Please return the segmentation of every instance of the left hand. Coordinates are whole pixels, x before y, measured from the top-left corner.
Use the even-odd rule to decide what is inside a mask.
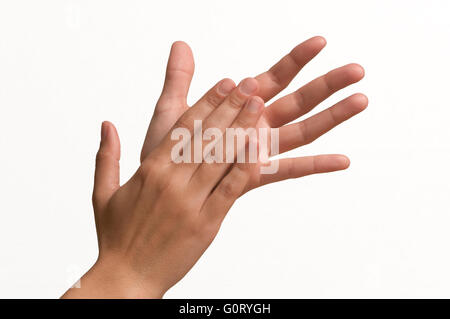
[[[310,143],[339,124],[365,109],[368,104],[367,96],[359,93],[353,95],[309,118],[293,124],[287,124],[312,110],[317,105],[336,92],[348,86],[361,80],[364,76],[364,69],[359,64],[349,64],[333,70],[317,78],[295,91],[278,99],[265,108],[256,127],[279,128],[279,140],[280,154]],[[194,62],[192,53],[188,45],[183,42],[175,42],[172,47],[168,61],[164,86],[149,126],[141,153],[141,163],[148,155],[161,141],[173,125],[189,107],[187,103],[187,96],[194,71]],[[266,103],[286,88],[300,70],[320,52],[326,44],[325,38],[318,36],[310,39],[300,44],[267,71],[255,77],[258,82],[259,89],[257,93]],[[260,186],[289,178],[295,178],[312,173],[329,172],[342,167],[342,163],[338,163],[335,156],[322,155],[294,158],[287,158],[279,160],[279,168],[276,174],[260,174],[259,166],[255,165],[249,182],[244,192]]]

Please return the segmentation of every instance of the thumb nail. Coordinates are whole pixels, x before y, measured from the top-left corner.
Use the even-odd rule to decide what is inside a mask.
[[[107,124],[106,122],[102,122],[101,129],[101,139],[102,141],[106,139],[108,131]]]

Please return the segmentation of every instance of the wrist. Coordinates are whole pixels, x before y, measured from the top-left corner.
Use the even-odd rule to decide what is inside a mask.
[[[117,261],[98,259],[89,271],[80,279],[79,288],[70,288],[61,298],[104,299],[118,299],[127,298],[131,299],[140,298],[153,298],[157,299],[163,297],[165,291],[161,289],[137,275],[137,274]]]

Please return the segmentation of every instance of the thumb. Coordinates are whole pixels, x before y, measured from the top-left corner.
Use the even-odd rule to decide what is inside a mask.
[[[113,124],[106,121],[102,123],[101,130],[101,140],[100,147],[97,153],[96,161],[95,177],[93,195],[93,200],[94,208],[102,210],[107,204],[109,200],[116,190],[120,187],[119,183],[120,175],[119,171],[120,149],[120,142],[118,134]]]
[[[185,43],[181,41],[177,41],[172,45],[167,65],[165,80],[163,90],[154,110],[154,114],[152,118],[146,135],[141,153],[141,163],[148,155],[160,142],[180,116],[187,110],[187,97],[194,70],[194,61],[192,52],[189,46]]]
[[[186,100],[190,85],[194,72],[194,61],[192,52],[189,46],[184,42],[178,41],[173,43],[171,49],[167,65],[165,81],[161,97],[162,98],[176,99],[186,103]],[[164,103],[158,103],[162,108]]]

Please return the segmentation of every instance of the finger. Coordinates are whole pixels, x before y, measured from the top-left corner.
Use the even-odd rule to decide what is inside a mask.
[[[273,174],[264,174],[260,175],[260,180],[258,185],[253,185],[253,188],[267,184],[293,178],[297,178],[313,174],[330,172],[347,169],[350,163],[349,159],[343,155],[318,155],[316,156],[312,156],[293,158],[278,159],[273,161],[278,161],[278,171]]]
[[[307,113],[314,107],[337,91],[361,80],[364,76],[364,70],[359,64],[348,64],[348,65],[335,69],[320,77],[315,79],[296,91],[279,99],[266,108],[266,112],[267,120],[272,127],[279,127],[294,120],[299,117]]]
[[[102,123],[101,134],[101,140],[100,147],[97,153],[96,160],[95,179],[94,183],[93,198],[94,207],[101,210],[106,206],[110,198],[119,187],[119,180],[120,176],[119,171],[120,149],[120,141],[116,130],[113,124],[106,121]]]
[[[220,182],[207,199],[204,204],[200,213],[206,222],[219,226],[229,210],[238,197],[242,194],[249,180],[251,172],[251,164],[248,163],[234,164],[230,171]]]
[[[161,96],[163,98],[178,99],[184,101],[186,101],[190,85],[194,72],[194,61],[192,52],[189,46],[185,42],[177,41],[172,45],[166,70],[166,75],[164,85]],[[160,112],[164,110],[156,110]]]
[[[187,128],[190,132],[192,134],[194,130],[194,120],[204,120],[224,102],[228,95],[234,90],[236,86],[234,82],[230,79],[223,79],[212,88],[196,103],[183,114],[179,119],[174,126],[174,128],[178,127],[182,127]]]
[[[194,62],[192,52],[188,45],[180,41],[176,41],[172,46],[167,65],[165,83],[160,97],[156,106],[150,123],[147,132],[141,152],[141,163],[148,155],[161,141],[179,117],[188,109],[187,101],[187,96],[194,71]]]
[[[250,78],[245,79],[235,88],[225,98],[222,103],[213,110],[206,118],[202,124],[202,126],[205,130],[208,128],[214,128],[218,129],[223,133],[226,127],[229,127],[246,102],[249,96],[257,91],[257,80]],[[172,133],[178,133],[180,129],[185,129],[186,134],[194,138],[195,123],[194,121],[199,119],[192,115],[193,112],[187,112],[177,121],[172,130],[165,139],[159,150],[162,154],[168,154],[172,152],[174,145],[180,143]],[[191,138],[186,142],[191,144]],[[210,111],[214,108],[210,107]]]
[[[326,40],[322,37],[316,36],[298,45],[289,53],[267,71],[261,74],[256,77],[259,83],[260,88],[258,94],[264,101],[268,101],[284,89],[292,80],[301,69],[321,51],[326,44]]]
[[[173,133],[176,129],[181,128],[186,129],[190,136],[194,136],[194,128],[195,120],[204,120],[223,103],[228,95],[236,86],[232,80],[228,79],[223,79],[212,88],[195,104],[184,113],[176,122],[165,138],[161,146],[161,150],[167,151],[172,148],[174,144],[178,143],[177,140],[173,140]]]
[[[364,95],[359,93],[351,96],[339,102],[333,106],[311,117],[300,122],[281,127],[279,133],[279,149],[281,153],[291,150],[300,146],[305,145],[310,143],[336,126],[364,110],[368,104],[368,98]]]
[[[217,158],[217,147],[215,151],[216,162],[210,161],[201,163],[193,174],[190,180],[191,189],[195,189],[198,196],[204,196],[205,198],[223,177],[236,160],[240,164],[246,162],[256,163],[258,159],[257,136],[257,132],[255,127],[264,110],[264,102],[259,96],[252,96],[248,101],[233,123],[223,136],[214,144],[221,148],[220,158]],[[213,148],[208,149],[209,144],[203,146],[204,153],[212,150]]]
[[[255,79],[251,78],[246,78],[230,93],[219,107],[206,118],[204,128],[219,128],[222,132],[233,123],[238,114],[240,113],[242,108],[246,103],[248,98],[255,93],[258,89],[258,83]]]
[[[231,125],[242,125],[239,127],[246,129],[248,124],[259,118],[262,110],[261,107],[263,104],[260,98],[254,98],[249,100],[250,95],[257,92],[258,84],[256,80],[252,78],[246,78],[229,94],[220,106],[207,117],[202,127],[204,133],[213,130],[220,133],[216,134],[220,141],[224,140],[224,134],[227,128],[236,128]],[[191,176],[203,160],[203,152],[197,151],[200,156],[193,155],[194,161],[194,165],[190,165],[190,169],[184,169],[191,179]],[[204,149],[206,145],[212,143],[207,141],[202,141],[202,149]],[[234,153],[227,156],[234,158]],[[195,153],[194,148],[192,153]],[[246,106],[243,110],[244,104]],[[213,143],[218,141],[214,140]]]

